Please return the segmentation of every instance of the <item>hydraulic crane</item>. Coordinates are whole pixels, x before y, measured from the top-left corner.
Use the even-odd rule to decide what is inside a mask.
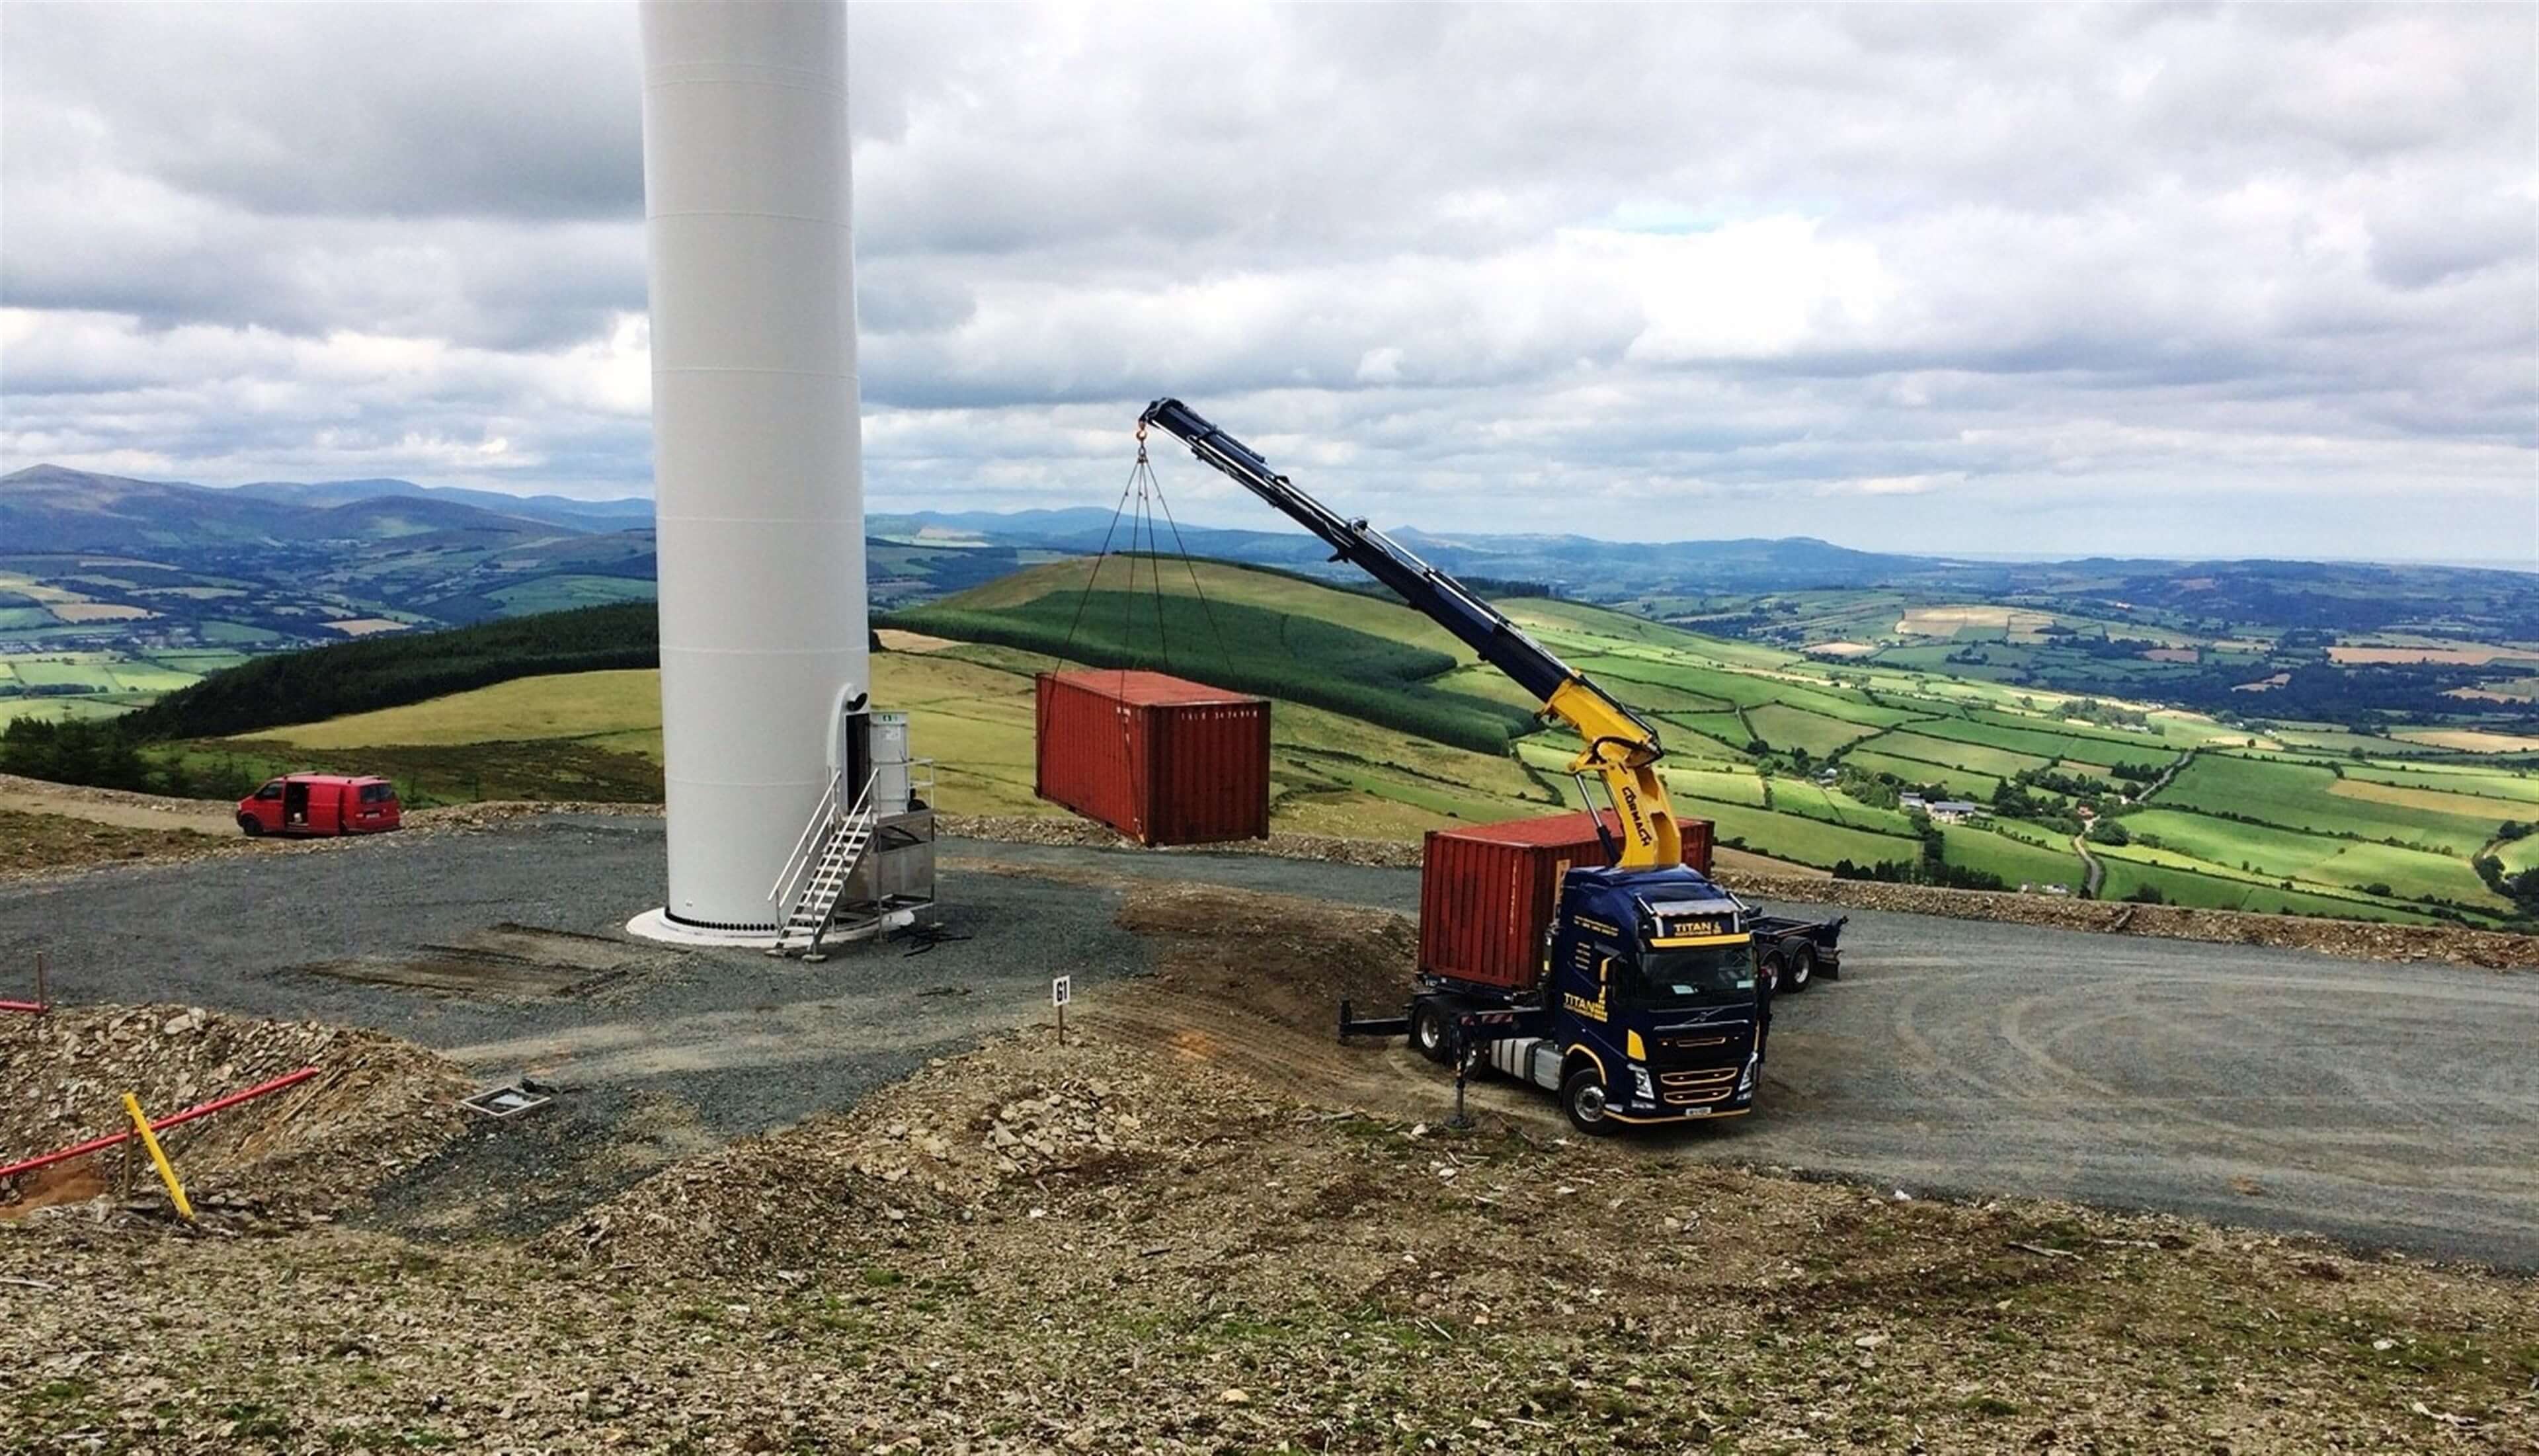
[[[1657,767],[1664,748],[1649,723],[1519,628],[1506,614],[1361,520],[1342,519],[1272,469],[1261,455],[1174,398],[1156,400],[1140,416],[1139,437],[1155,426],[1188,445],[1196,456],[1300,523],[1540,699],[1542,716],[1566,724],[1584,739],[1570,772],[1600,777],[1622,830],[1610,866],[1573,867],[1558,877],[1538,974],[1522,985],[1487,984],[1423,961],[1403,1016],[1359,1019],[1341,1003],[1340,1035],[1406,1035],[1418,1051],[1467,1071],[1477,1061],[1558,1094],[1573,1127],[1601,1137],[1618,1126],[1743,1115],[1752,1108],[1768,1028],[1771,976],[1788,967],[1838,973],[1838,921],[1818,925],[1765,916],[1682,864],[1679,825]]]
[[[1657,766],[1664,750],[1659,735],[1645,720],[1537,641],[1502,612],[1362,520],[1344,520],[1273,470],[1260,454],[1174,398],[1154,400],[1140,416],[1139,428],[1158,427],[1187,445],[1198,456],[1333,546],[1336,559],[1355,564],[1440,625],[1541,701],[1541,716],[1566,724],[1585,743],[1567,768],[1574,777],[1599,777],[1622,829],[1614,864],[1625,868],[1681,865],[1682,849],[1679,826]]]

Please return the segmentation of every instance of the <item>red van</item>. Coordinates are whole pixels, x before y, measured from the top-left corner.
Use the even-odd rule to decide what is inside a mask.
[[[392,783],[375,776],[310,774],[292,774],[271,781],[238,803],[237,821],[244,834],[330,835],[385,832],[401,827],[401,806]]]

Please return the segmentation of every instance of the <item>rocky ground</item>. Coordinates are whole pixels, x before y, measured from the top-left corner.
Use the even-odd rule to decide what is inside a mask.
[[[1328,1040],[1332,998],[1398,987],[1406,929],[1398,916],[1333,904],[1302,918],[1264,897],[1162,883],[1124,896],[1120,924],[1157,946],[1153,975],[1118,985],[1067,1024],[1007,1034],[788,1130],[683,1155],[630,1187],[547,1202],[543,1219],[400,1224],[398,1194],[441,1147],[533,1131],[469,1124],[452,1104],[467,1085],[431,1054],[374,1033],[160,1006],[97,1006],[0,1022],[0,1161],[113,1128],[127,1086],[155,1112],[307,1064],[328,1070],[320,1081],[170,1138],[206,1218],[180,1226],[144,1171],[118,1195],[113,1164],[21,1185],[0,1216],[0,1426],[8,1451],[1513,1451],[2527,1452],[2539,1448],[2539,1281],[2203,1223],[2024,1200],[1957,1201],[1564,1136],[1550,1119],[1484,1109],[1475,1129],[1443,1127],[1429,1082],[1412,1107],[1375,1059]],[[449,830],[506,813],[455,810]]]
[[[123,1095],[131,1092],[154,1121],[309,1067],[318,1075],[288,1088],[167,1131],[161,1138],[207,1228],[220,1233],[329,1218],[366,1202],[374,1189],[468,1131],[455,1101],[473,1088],[456,1069],[418,1048],[369,1030],[230,1016],[178,1005],[105,1006],[60,1006],[43,1015],[11,1014],[0,1028],[0,1166],[129,1129]],[[167,1199],[138,1146],[54,1165],[20,1177],[0,1193],[0,1221],[23,1222],[77,1215],[97,1222],[163,1217]]]
[[[26,1373],[8,1392],[13,1450],[1338,1450],[2525,1451],[2539,1438],[2539,1292],[2528,1283],[2188,1223],[2030,1203],[1958,1204],[1611,1150],[1493,1126],[1464,1133],[1291,1100],[1205,1056],[1139,1058],[1096,1028],[1061,1047],[1047,1027],[934,1064],[857,1109],[681,1163],[535,1238],[450,1243],[325,1227],[219,1238],[55,1211],[0,1229],[0,1368]]]

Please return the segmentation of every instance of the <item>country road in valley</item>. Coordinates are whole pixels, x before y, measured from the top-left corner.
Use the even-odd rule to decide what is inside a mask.
[[[1843,935],[1845,978],[1779,1001],[1761,1111],[1741,1121],[1630,1140],[1639,1150],[1838,1173],[1919,1196],[2045,1196],[2172,1213],[2539,1271],[2539,975],[2341,959],[2305,952],[1855,911]],[[927,950],[849,947],[824,966],[624,943],[622,970],[586,993],[509,999],[422,990],[373,972],[449,948],[560,932],[575,963],[662,894],[658,819],[544,815],[466,832],[394,836],[325,854],[231,857],[0,884],[0,973],[48,952],[56,997],[73,1002],[172,1003],[376,1026],[449,1053],[491,1080],[531,1071],[578,1089],[567,1101],[603,1132],[636,1105],[673,1099],[703,1139],[751,1135],[838,1105],[991,1033],[1046,1017],[1049,977],[1071,973],[1088,1018],[1153,964],[1154,946],[1116,925],[1122,884],[1152,876],[1416,914],[1416,873],[1236,855],[1164,854],[945,841],[943,889],[950,939]],[[1396,1078],[1389,1104],[1448,1106],[1448,1082],[1407,1055],[1324,1047],[1312,1056],[1365,1057],[1351,1076]],[[1480,1100],[1548,1131],[1556,1126],[1550,1099],[1495,1085]]]

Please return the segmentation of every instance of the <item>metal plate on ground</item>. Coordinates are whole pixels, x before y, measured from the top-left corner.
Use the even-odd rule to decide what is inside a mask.
[[[551,1096],[532,1092],[515,1085],[493,1088],[461,1100],[460,1105],[468,1110],[491,1118],[502,1119],[517,1116],[545,1105],[553,1100]]]
[[[609,938],[505,923],[446,944],[428,944],[409,951],[357,956],[294,967],[297,971],[342,980],[484,1000],[520,1001],[554,1000],[585,995],[642,966],[645,954],[640,948]]]

